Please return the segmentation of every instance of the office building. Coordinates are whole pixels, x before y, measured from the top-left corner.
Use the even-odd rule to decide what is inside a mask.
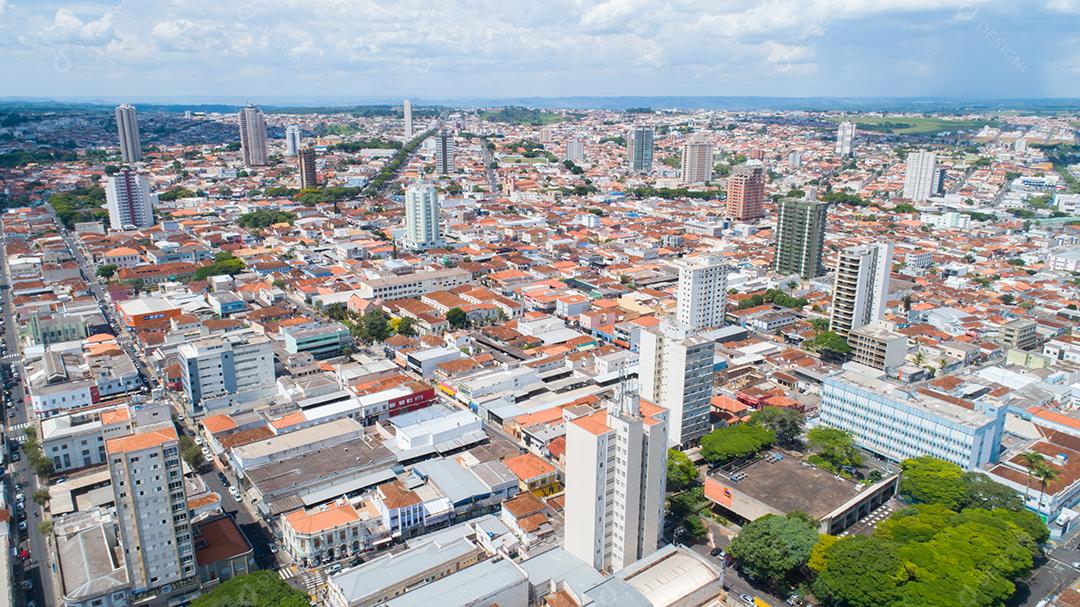
[[[296,125],[288,125],[285,130],[286,156],[292,157],[297,155],[302,146],[302,133],[300,127]]]
[[[118,522],[130,583],[135,594],[168,586],[175,591],[179,583],[195,577],[197,572],[177,432],[169,421],[159,425],[143,428],[130,435],[106,440],[106,448]]]
[[[712,144],[706,139],[704,134],[694,134],[688,142],[683,145],[681,166],[682,170],[682,181],[686,184],[699,184],[711,181],[713,165],[712,160]]]
[[[356,294],[362,298],[369,299],[379,298],[385,300],[422,296],[433,291],[446,290],[469,283],[473,278],[469,271],[458,268],[423,271],[374,279],[368,279],[361,282]]]
[[[406,139],[413,139],[413,126],[412,105],[410,99],[403,99],[403,109],[404,135]]]
[[[566,422],[566,461],[574,463],[566,468],[564,549],[603,573],[619,570],[657,550],[662,530],[666,474],[668,415],[662,407],[641,399],[624,385],[617,396],[601,411]]]
[[[581,164],[584,160],[584,142],[581,140],[576,138],[572,138],[567,141],[564,160],[568,160],[576,164]]]
[[[783,198],[778,205],[777,241],[774,262],[774,270],[781,275],[798,275],[805,279],[815,278],[825,273],[822,261],[828,203],[810,199]]]
[[[640,390],[642,397],[656,403],[668,411],[668,446],[693,447],[710,429],[709,419],[712,390],[714,347],[712,341],[690,331],[676,323],[665,320],[657,327],[641,331],[639,339],[639,370]]]
[[[436,173],[440,175],[448,175],[454,172],[454,144],[452,135],[443,129],[436,136]]]
[[[936,193],[935,190],[940,188],[940,177],[936,168],[936,154],[932,152],[910,152],[906,158],[906,168],[903,192],[903,197],[913,201],[924,201]],[[939,183],[936,189],[935,187],[935,181]]]
[[[330,322],[314,326],[306,325],[281,329],[285,344],[285,349],[288,354],[309,353],[317,360],[340,356],[346,348],[351,348],[353,344],[351,334],[348,328],[338,322]]]
[[[109,215],[110,227],[115,230],[133,229],[153,226],[155,222],[153,216],[153,205],[146,177],[135,172],[125,167],[115,174],[109,177],[106,186],[106,198]]]
[[[440,247],[444,245],[441,234],[439,211],[439,201],[438,194],[433,185],[426,183],[417,183],[409,186],[406,191],[405,200],[406,224],[405,243],[406,247],[416,250],[423,250]]]
[[[316,156],[314,148],[307,146],[298,151],[298,160],[300,180],[300,189],[318,188],[318,183],[316,167]]]
[[[739,165],[733,172],[728,181],[727,192],[727,216],[740,221],[755,220],[764,216],[763,208],[765,195],[765,168],[760,165]]]
[[[673,264],[679,271],[677,294],[677,321],[690,330],[719,326],[723,324],[726,311],[727,295],[727,277],[731,270],[724,262],[723,258],[716,256],[698,256],[675,260]]]
[[[838,253],[831,311],[830,329],[844,338],[853,330],[882,319],[886,308],[892,263],[893,247],[891,243],[876,244],[848,247]]]
[[[265,117],[260,109],[252,105],[248,105],[239,112],[239,125],[241,149],[244,164],[248,166],[266,166],[268,157],[267,146],[267,131]]]
[[[847,158],[854,156],[854,140],[856,127],[855,123],[845,121],[838,124],[836,147],[836,155]]]
[[[1028,319],[1018,318],[1007,323],[1002,326],[999,334],[998,341],[1002,345],[1013,348],[1024,350],[1029,350],[1034,348],[1038,345],[1037,324],[1034,320]]]
[[[232,395],[272,387],[275,381],[274,355],[269,338],[259,335],[234,335],[230,336],[208,338],[184,344],[177,348],[180,364],[182,385],[189,402],[195,411],[202,409],[204,401],[226,395]]]
[[[136,110],[132,105],[124,104],[115,108],[115,112],[122,163],[132,163],[141,161],[143,157],[141,145],[140,133]]]
[[[915,388],[889,381],[869,370],[848,369],[839,374],[826,378],[822,385],[819,415],[821,424],[850,432],[858,445],[893,461],[928,455],[952,462],[967,470],[975,470],[996,461],[1005,419],[1005,406],[966,400],[942,393],[927,387]]]
[[[631,172],[647,174],[652,172],[654,148],[654,129],[650,126],[638,126],[627,133],[626,138],[628,165]]]
[[[890,330],[880,323],[872,323],[851,331],[846,337],[852,349],[852,359],[856,362],[890,374],[904,364],[907,351],[907,339],[905,335]]]

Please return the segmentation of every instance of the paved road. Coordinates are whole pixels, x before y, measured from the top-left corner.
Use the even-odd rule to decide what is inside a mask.
[[[23,531],[13,530],[18,536],[18,549],[27,549],[32,557],[23,565],[21,573],[18,564],[14,569],[17,581],[30,580],[33,585],[32,592],[16,591],[16,605],[32,599],[39,606],[58,605],[52,583],[52,561],[45,538],[37,527],[43,519],[42,509],[32,500],[32,494],[39,485],[27,458],[20,450],[20,461],[9,466],[12,476],[8,498],[11,504],[17,491],[25,495],[27,529]],[[21,441],[24,436],[23,428],[33,426],[33,420],[21,380],[26,378],[20,360],[10,366],[20,373],[20,380],[14,380],[10,389],[10,406],[15,412],[14,417],[10,417],[6,406],[4,414],[7,425],[5,435],[8,441]],[[6,273],[6,261],[3,247],[0,245],[0,284],[4,326],[2,340],[8,353],[19,353],[11,293]],[[5,380],[11,376],[8,365],[4,364],[0,370]],[[5,237],[0,231],[0,239]]]
[[[1007,604],[1011,607],[1034,607],[1044,599],[1059,592],[1080,576],[1080,568],[1073,567],[1072,563],[1080,564],[1080,540],[1073,540],[1062,546],[1049,551],[1045,558],[1036,560],[1036,568],[1026,580],[1017,584],[1017,591]]]

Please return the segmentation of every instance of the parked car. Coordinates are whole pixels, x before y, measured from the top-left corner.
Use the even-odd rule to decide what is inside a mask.
[[[744,593],[739,596],[741,600],[748,605],[755,605],[754,597]]]
[[[235,498],[233,499],[239,500],[241,496],[239,490],[234,486],[230,486],[228,490],[229,490],[230,495],[231,495]]]

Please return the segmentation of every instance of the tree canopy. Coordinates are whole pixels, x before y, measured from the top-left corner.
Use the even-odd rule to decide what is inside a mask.
[[[451,327],[457,329],[465,328],[468,324],[468,316],[461,308],[455,307],[448,310],[446,314],[446,320]]]
[[[817,426],[808,432],[807,439],[810,446],[816,453],[808,459],[814,464],[836,473],[840,473],[861,466],[863,462],[863,457],[860,451],[856,448],[851,434],[843,430],[821,426]]]
[[[793,408],[773,407],[765,407],[751,415],[751,422],[764,427],[775,434],[777,442],[783,446],[797,446],[799,438],[802,432],[805,419],[802,413],[798,410]]]
[[[684,489],[697,480],[698,476],[697,469],[687,455],[680,451],[669,448],[668,454],[667,467],[667,489],[670,491],[679,491]]]
[[[199,268],[194,275],[194,280],[204,280],[211,276],[224,275],[234,275],[243,272],[245,268],[243,261],[235,257],[231,253],[225,252],[216,254],[214,263]]]
[[[236,221],[237,225],[247,228],[264,228],[277,223],[292,223],[298,217],[292,213],[267,209],[260,209],[240,216]]]
[[[775,584],[783,581],[808,562],[813,548],[818,541],[818,535],[814,523],[804,514],[794,513],[786,516],[766,515],[747,524],[731,542],[730,553],[739,563],[742,570],[753,578],[764,580]]]
[[[714,464],[722,464],[741,457],[752,455],[770,446],[776,442],[776,436],[774,432],[765,427],[754,424],[739,424],[732,426],[719,428],[702,438],[700,453],[705,460]]]
[[[309,599],[305,594],[291,587],[275,571],[263,570],[249,574],[235,577],[221,584],[208,593],[198,597],[192,601],[192,607],[308,607]]]

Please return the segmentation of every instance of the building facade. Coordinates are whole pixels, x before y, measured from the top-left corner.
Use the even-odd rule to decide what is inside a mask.
[[[728,180],[727,195],[727,214],[730,218],[742,221],[758,219],[764,216],[765,180],[765,168],[760,165],[739,165],[734,171]]]
[[[906,167],[903,191],[903,197],[913,201],[924,201],[935,194],[935,181],[939,181],[936,165],[936,154],[932,152],[921,151],[909,153],[906,158]]]
[[[448,132],[444,130],[437,133],[435,141],[436,145],[436,173],[440,175],[448,175],[454,172],[454,143],[452,135]]]
[[[285,155],[291,157],[296,156],[301,148],[302,144],[302,133],[300,127],[296,125],[288,125],[285,130],[285,140],[286,148]]]
[[[826,226],[828,203],[810,199],[784,198],[779,202],[776,250],[774,260],[774,269],[777,273],[785,275],[796,274],[805,279],[815,278],[825,273],[822,258]]]
[[[298,151],[298,163],[300,183],[300,189],[306,189],[318,187],[318,183],[316,165],[316,156],[314,148],[307,146]]]
[[[239,112],[239,126],[242,157],[245,166],[263,166],[267,164],[268,153],[267,148],[267,131],[265,118],[261,110],[253,105],[248,105]]]
[[[713,165],[712,160],[713,145],[701,134],[697,134],[683,145],[681,162],[682,180],[684,184],[699,184],[711,181]]]
[[[404,99],[403,104],[403,121],[404,135],[406,139],[413,139],[413,121],[411,100],[407,99]]]
[[[837,260],[829,329],[846,339],[851,331],[882,319],[886,308],[893,254],[892,243],[877,243],[846,248],[840,251]]]
[[[679,273],[677,293],[677,319],[679,323],[691,330],[710,327],[716,327],[724,324],[727,300],[727,278],[731,270],[721,257],[701,256],[680,259],[673,262]]]
[[[115,113],[122,163],[132,163],[141,161],[143,157],[141,145],[141,139],[136,110],[134,106],[127,104],[122,104],[115,109]]]
[[[855,123],[846,121],[840,123],[837,130],[836,155],[846,158],[854,157],[854,140],[856,128]]]
[[[639,378],[642,397],[656,403],[668,411],[669,446],[694,446],[710,429],[710,404],[712,390],[714,343],[665,320],[657,328],[641,331],[639,349]]]
[[[273,386],[275,381],[274,354],[269,338],[259,335],[243,337],[237,336],[223,338],[213,337],[181,345],[177,349],[180,362],[182,384],[186,395],[194,410],[199,410],[204,400],[228,394],[236,394]]]
[[[154,226],[153,209],[153,204],[146,177],[124,167],[117,173],[109,177],[106,186],[106,197],[111,229],[120,231],[126,227],[140,228]]]
[[[418,183],[409,186],[406,191],[405,198],[406,231],[405,242],[406,247],[416,250],[424,250],[443,246],[439,210],[439,199],[438,194],[433,185],[428,183]]]
[[[628,167],[631,172],[637,173],[648,174],[652,172],[654,148],[654,132],[651,126],[638,126],[630,131],[626,136]]]

